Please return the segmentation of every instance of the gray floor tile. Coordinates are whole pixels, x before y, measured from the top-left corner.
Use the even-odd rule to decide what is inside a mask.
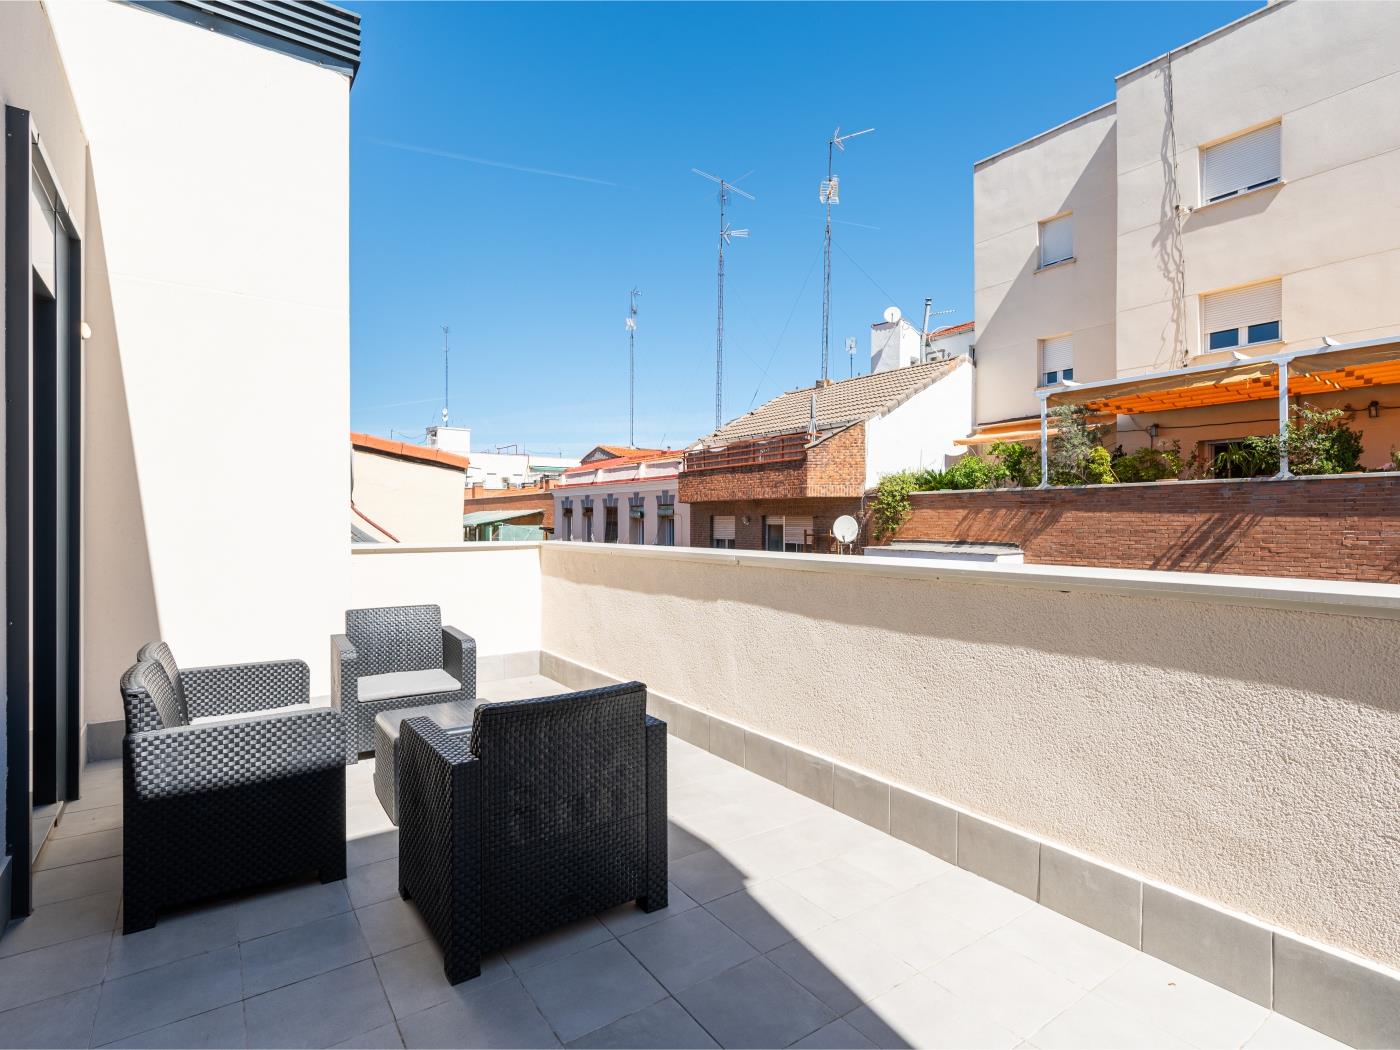
[[[830,934],[832,927],[827,927],[810,936],[795,940],[768,953],[766,957],[839,1015],[848,1012],[914,976],[916,971],[903,961],[877,946],[850,941]]]
[[[831,860],[857,847],[878,845],[885,836],[854,819],[828,810],[823,810],[785,826],[727,843],[719,851],[734,868],[744,873],[750,883],[773,878]]]
[[[239,947],[242,963],[244,994],[250,997],[367,959],[371,954],[354,913],[348,912],[300,925],[262,938],[242,942]]]
[[[987,936],[988,942],[1004,947],[1027,957],[1054,973],[1087,989],[1093,988],[1130,961],[1136,954],[1135,950],[1110,936],[1042,907],[1037,906]]]
[[[984,939],[954,954],[926,971],[925,975],[954,994],[959,1000],[976,1008],[989,1020],[1023,1038],[1027,1038],[1086,994],[1085,989],[1058,976],[1027,958]]]
[[[53,998],[43,1000],[0,1013],[0,1047],[22,1049],[84,1047],[88,1045],[100,992],[96,985]]]
[[[673,862],[682,858],[711,847],[709,843],[673,822],[668,822],[668,859]]]
[[[990,1050],[1010,1050],[1022,1042],[1019,1036],[997,1025],[977,1008],[961,1002],[952,994],[924,976],[917,976],[848,1015],[844,1020],[877,1046],[889,1050],[914,1047],[930,1050],[949,1048],[986,1048]]]
[[[707,849],[670,863],[669,868],[670,880],[677,885],[696,902],[702,904],[737,891],[744,888],[748,881],[744,873],[728,860],[713,849]]]
[[[372,961],[367,960],[245,1000],[244,1011],[249,1047],[320,1047],[332,1045],[392,1023],[393,1017]]]
[[[176,962],[104,983],[93,1033],[93,1041],[96,1045],[117,1040],[238,1001],[243,996],[237,949],[231,947]]]
[[[118,856],[122,853],[122,829],[113,829],[46,842],[37,859],[34,870],[39,871],[111,857]]]
[[[1041,1050],[1179,1050],[1185,1050],[1190,1044],[1114,1002],[1091,992],[1032,1034],[1031,1041]]]
[[[442,954],[435,942],[429,939],[375,958],[375,964],[395,1017],[402,1019],[454,998],[466,998],[491,985],[513,977],[514,973],[501,955],[495,954],[483,960],[480,976],[456,985],[449,985],[444,974]]]
[[[236,907],[229,902],[161,916],[156,926],[151,929],[114,937],[105,976],[111,980],[193,956],[236,944]]]
[[[678,999],[690,1014],[724,1047],[783,1047],[820,1029],[834,1019],[834,1013],[764,957],[758,957],[681,992]]]
[[[428,938],[432,935],[415,906],[396,896],[359,909],[355,912],[372,954],[380,955]]]
[[[694,909],[622,937],[622,943],[672,994],[718,974],[756,955],[755,948],[705,909]]]
[[[1334,1040],[1277,1013],[1271,1013],[1260,1028],[1244,1045],[1244,1050],[1341,1050],[1346,1044]]]
[[[781,881],[771,881],[753,885],[744,890],[711,902],[704,907],[760,952],[767,952],[799,936],[823,928],[835,921],[833,916]]]
[[[874,1044],[854,1029],[844,1020],[838,1019],[793,1044],[794,1050],[874,1050]]]
[[[398,896],[398,860],[396,855],[382,860],[349,869],[346,882],[352,906],[357,908]]]
[[[29,916],[11,922],[0,940],[0,958],[113,930],[120,898],[120,891],[109,891],[100,894],[68,900],[35,908]]]
[[[1104,981],[1094,992],[1124,1007],[1148,1025],[1198,1046],[1240,1045],[1258,1030],[1269,1012],[1263,1008],[1145,954],[1135,953],[1134,957],[1121,969]]]
[[[111,890],[120,891],[122,884],[122,859],[115,856],[80,864],[75,864],[36,872],[33,881],[33,905],[37,907]]]
[[[1005,925],[1036,906],[1032,901],[1012,891],[968,871],[957,870],[916,887],[904,896],[919,907],[941,911],[980,933],[988,933]]]
[[[891,898],[821,929],[816,935],[804,938],[809,945],[820,950],[838,966],[844,965],[845,957],[858,958],[862,952],[877,951],[902,962],[916,971],[922,971],[978,940],[983,935],[946,912],[928,906],[916,889]]]
[[[344,880],[327,884],[309,882],[270,890],[239,900],[237,907],[237,932],[240,940],[250,940],[350,910],[351,905]]]
[[[247,1045],[242,1002],[232,1004],[106,1045],[115,1048],[137,1048],[141,1050],[176,1050],[200,1048],[215,1050],[222,1048],[241,1048]]]
[[[848,916],[896,895],[898,888],[839,857],[782,876],[780,880],[824,910],[838,918]]]
[[[357,836],[347,836],[347,864],[350,869],[397,856],[399,840],[397,828],[395,828],[387,831],[380,831]]]
[[[113,934],[109,932],[0,959],[0,1012],[100,983]]]
[[[537,1048],[559,1046],[555,1034],[516,977],[492,985],[488,993],[448,1001],[401,1019],[398,1024],[404,1045],[411,1050],[438,1048],[484,1047],[497,1048]]]
[[[647,914],[634,902],[629,902],[600,914],[598,918],[614,936],[620,937],[643,927],[659,922],[697,907],[696,903],[672,882],[668,887],[668,907]]]
[[[567,1046],[595,1050],[649,1050],[649,1048],[683,1050],[690,1048],[711,1048],[719,1046],[690,1015],[673,999],[667,998],[570,1042]]]
[[[403,1043],[396,1024],[389,1024],[339,1043],[334,1044],[334,1050],[401,1050]]]
[[[106,831],[122,827],[122,808],[119,803],[82,810],[72,811],[66,807],[59,821],[55,826],[51,834],[55,840],[101,831]]]
[[[519,978],[561,1041],[570,1041],[665,997],[665,991],[622,945],[610,938],[607,942],[578,953],[526,970]]]
[[[888,836],[881,836],[879,841],[865,843],[841,855],[840,860],[845,864],[865,872],[900,891],[911,889],[930,880],[957,871],[956,867],[917,847]]]
[[[503,953],[507,961],[517,973],[578,952],[612,939],[612,934],[597,919],[589,917],[532,939],[509,947]]]

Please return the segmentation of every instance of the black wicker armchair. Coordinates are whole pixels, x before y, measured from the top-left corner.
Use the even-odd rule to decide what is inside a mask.
[[[308,705],[307,666],[299,661],[180,671],[165,644],[143,647],[141,660],[120,679],[126,724],[123,752],[123,933],[154,927],[159,910],[210,896],[313,873],[326,883],[346,877],[345,730],[339,711]]]
[[[345,713],[348,761],[354,763],[361,754],[375,749],[374,727],[376,715],[383,711],[476,699],[476,642],[457,628],[442,625],[439,606],[428,605],[347,610],[345,634],[332,636],[332,705]]]
[[[576,693],[477,706],[471,731],[447,732],[425,716],[404,720],[399,741],[400,894],[413,902],[443,949],[446,978],[454,984],[480,974],[481,955],[633,899],[648,913],[667,906],[666,725],[645,713],[646,687],[636,682]]]

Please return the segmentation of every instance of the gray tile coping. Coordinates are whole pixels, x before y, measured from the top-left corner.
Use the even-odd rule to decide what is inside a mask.
[[[0,957],[0,1045],[494,1046],[931,1045],[940,1041],[1038,1045],[1334,1045],[1322,1035],[1185,971],[1224,967],[1217,980],[1249,979],[1258,942],[1160,889],[1144,897],[1140,881],[1035,840],[1037,892],[1072,919],[968,870],[975,864],[1014,882],[1026,874],[1011,829],[968,815],[995,830],[960,859],[958,846],[984,831],[938,800],[882,785],[867,774],[842,778],[843,813],[836,809],[838,765],[782,744],[756,745],[744,737],[746,769],[673,736],[670,749],[672,906],[651,916],[627,905],[484,960],[482,977],[453,987],[445,983],[439,949],[394,884],[398,838],[374,800],[371,762],[349,770],[350,880],[327,887],[311,881],[170,913],[153,929],[126,938],[85,926],[119,888],[120,856],[84,858],[44,870],[39,880],[59,908],[31,925],[32,946]],[[1394,1045],[1397,1021],[1386,975],[1268,930],[1275,1008],[1363,1045]],[[1117,940],[1136,923],[1179,967],[1145,955]],[[1211,958],[1193,957],[1187,936],[1216,922]],[[114,780],[114,764],[89,770],[96,782]],[[120,830],[111,828],[70,837],[74,843]],[[829,770],[832,798],[820,797]],[[670,715],[681,706],[657,697]]]

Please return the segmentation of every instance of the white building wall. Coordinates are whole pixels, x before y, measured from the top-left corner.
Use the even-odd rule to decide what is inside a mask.
[[[921,332],[906,319],[901,318],[897,323],[883,322],[871,325],[870,348],[870,373],[881,372],[920,363]]]
[[[553,491],[555,523],[554,539],[563,541],[563,498],[570,498],[572,505],[572,542],[584,542],[582,498],[590,495],[593,500],[594,535],[593,542],[604,543],[606,513],[604,497],[611,494],[617,498],[619,530],[618,544],[630,544],[629,497],[641,493],[645,498],[644,541],[645,545],[656,545],[658,517],[658,495],[666,491],[676,498],[678,487],[678,477],[671,475],[662,477],[621,480],[611,484],[593,484],[556,487]],[[690,507],[677,500],[674,504],[674,546],[688,546],[690,534]]]
[[[463,539],[464,475],[462,471],[356,449],[352,459],[352,497],[355,507],[401,543],[415,545],[459,544]]]
[[[340,625],[348,602],[345,435],[348,431],[348,78],[340,73],[128,5],[57,2],[46,5],[91,147],[91,206],[101,213],[88,238],[87,433],[85,443],[85,695],[89,722],[120,718],[115,682],[141,642],[163,636],[187,664],[298,656],[311,664],[313,694],[328,691],[326,637]]]
[[[865,425],[866,462],[865,487],[873,488],[883,476],[907,469],[935,468],[942,469],[964,450],[953,441],[968,436],[974,425],[974,366],[964,360],[938,381],[884,415],[868,420]]]
[[[963,356],[970,357],[975,344],[975,329],[964,331],[929,340],[925,345],[925,360],[934,360],[946,357]]]

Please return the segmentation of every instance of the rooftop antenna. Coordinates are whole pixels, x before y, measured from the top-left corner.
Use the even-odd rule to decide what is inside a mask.
[[[638,313],[637,302],[637,297],[642,293],[634,286],[630,293],[630,301],[629,314],[626,320],[626,326],[629,342],[629,446],[635,447],[635,351],[634,347],[636,326],[636,318]]]
[[[445,428],[449,423],[449,326],[443,324],[442,329],[444,340],[444,403],[442,411],[442,424]]]
[[[846,338],[846,349],[848,354],[850,366],[850,377],[854,378],[854,363],[857,344],[857,340],[853,337]]]
[[[925,297],[924,304],[924,314],[920,344],[920,362],[928,363],[924,356],[927,352],[930,333],[930,317],[952,314],[954,312],[951,308],[934,311],[932,307],[933,301],[932,297]]]
[[[723,344],[724,322],[724,249],[733,237],[748,238],[749,229],[732,229],[726,222],[725,213],[729,194],[733,193],[750,200],[756,200],[752,195],[738,188],[735,182],[729,182],[693,167],[692,172],[719,185],[719,223],[717,279],[716,378],[715,403],[715,429],[719,430],[723,422]]]
[[[844,141],[873,132],[875,128],[869,128],[842,136],[838,125],[828,143],[828,170],[826,179],[820,184],[819,199],[825,205],[824,272],[822,311],[822,360],[821,376],[823,381],[828,380],[829,362],[829,320],[830,306],[832,205],[839,203],[839,179],[833,173],[833,159],[835,150],[845,151]]]

